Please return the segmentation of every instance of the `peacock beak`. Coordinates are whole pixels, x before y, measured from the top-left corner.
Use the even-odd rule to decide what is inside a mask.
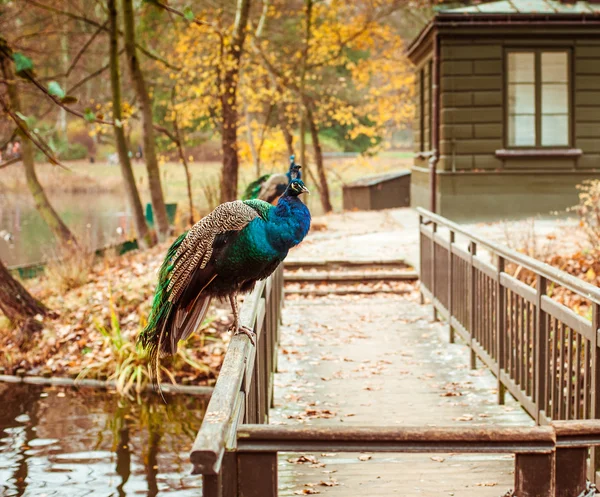
[[[306,186],[302,185],[301,189],[301,193],[305,193],[310,194],[310,192],[308,188]]]

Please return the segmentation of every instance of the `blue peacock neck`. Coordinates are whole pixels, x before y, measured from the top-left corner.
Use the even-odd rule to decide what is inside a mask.
[[[299,199],[297,195],[293,195],[287,190],[279,201],[277,205],[271,212],[267,230],[270,242],[275,249],[286,253],[291,248],[299,244],[309,231],[311,218],[309,210],[303,202]]]

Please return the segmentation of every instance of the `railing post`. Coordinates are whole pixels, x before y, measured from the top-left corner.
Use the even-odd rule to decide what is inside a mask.
[[[439,320],[437,310],[435,306],[436,292],[436,276],[435,237],[437,230],[437,223],[432,221],[431,251],[431,285],[432,303],[433,321],[435,322]]]
[[[451,230],[449,239],[448,260],[448,313],[449,339],[449,343],[455,343],[455,331],[452,325],[453,309],[453,282],[454,274],[453,259],[453,255],[452,251],[455,240],[455,232]]]
[[[556,464],[555,489],[556,497],[570,497],[582,495],[586,488],[586,481],[587,459],[588,452],[586,448],[565,448],[557,447],[556,454]]]
[[[277,497],[278,493],[277,452],[257,453],[250,453],[238,452],[237,466],[238,492],[238,497]]]
[[[216,475],[203,475],[202,489],[202,493],[203,497],[223,497],[222,472],[220,472]]]
[[[590,344],[591,348],[592,369],[591,388],[591,419],[600,419],[600,350],[599,346],[598,335],[600,328],[600,305],[594,302],[592,305],[592,339]],[[590,456],[589,479],[597,484],[600,483],[600,478],[596,479],[596,473],[600,466],[600,450],[595,446],[590,449]]]
[[[422,285],[423,279],[423,268],[424,264],[423,251],[423,237],[422,233],[423,221],[423,216],[419,213],[419,280]],[[420,305],[425,305],[425,299],[422,289],[419,292],[419,301]]]
[[[505,405],[505,396],[506,388],[501,378],[502,372],[505,367],[505,321],[506,291],[501,282],[501,275],[505,270],[505,261],[503,257],[498,256],[497,267],[497,292],[496,321],[496,325],[497,379],[498,385],[497,390],[498,394],[498,405]]]
[[[237,453],[234,451],[226,451],[223,458],[221,473],[223,475],[222,480],[222,497],[238,497],[237,458]]]
[[[548,454],[517,454],[515,460],[515,490],[514,495],[518,497],[555,497],[555,451]]]
[[[537,275],[537,279],[536,286],[537,290],[536,299],[536,317],[535,354],[536,354],[534,367],[535,381],[535,402],[537,409],[536,418],[535,420],[539,425],[541,417],[541,412],[545,410],[547,404],[546,400],[546,378],[548,369],[547,358],[548,331],[546,328],[546,316],[542,309],[542,299],[547,290],[547,279],[540,275]]]
[[[475,326],[475,315],[476,311],[475,306],[476,299],[475,292],[476,270],[474,264],[474,259],[477,250],[477,246],[475,242],[470,242],[469,246],[470,258],[470,274],[469,285],[470,293],[469,291],[470,309],[469,330],[470,364],[470,369],[476,369],[476,354],[473,347]]]

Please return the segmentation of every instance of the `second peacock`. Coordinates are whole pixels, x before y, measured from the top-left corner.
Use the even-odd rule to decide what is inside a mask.
[[[309,231],[311,219],[310,212],[298,196],[309,191],[301,180],[295,174],[275,206],[258,199],[228,202],[220,205],[177,239],[170,248],[159,272],[159,279],[147,325],[138,338],[143,346],[148,349],[153,357],[175,354],[178,342],[187,338],[198,328],[206,313],[212,298],[229,298],[234,318],[231,329],[234,333],[245,333],[253,342],[253,331],[239,325],[237,294],[251,291],[257,281],[267,278],[287,256],[289,250],[300,243]],[[295,165],[297,172],[301,166]]]
[[[301,180],[300,166],[295,163],[295,156],[291,155],[288,173],[266,174],[260,177],[248,185],[242,197],[243,200],[258,199],[263,200],[271,204],[276,204],[278,200],[285,190],[290,181],[296,178]]]

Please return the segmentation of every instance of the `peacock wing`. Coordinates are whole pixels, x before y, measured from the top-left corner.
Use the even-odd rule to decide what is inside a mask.
[[[258,198],[269,203],[271,203],[283,194],[289,182],[288,178],[286,174],[280,173],[282,174],[274,174],[269,177],[267,181],[264,182],[259,193]]]
[[[223,234],[238,232],[259,216],[256,210],[242,201],[234,201],[219,205],[216,209],[193,226],[184,236],[180,237],[170,249],[161,271],[156,295],[148,325],[142,333],[141,339],[143,344],[154,348],[165,354],[172,354],[176,352],[178,342],[190,336],[202,321],[210,303],[210,296],[205,290],[218,275],[213,266],[215,250],[219,250],[219,241]]]

